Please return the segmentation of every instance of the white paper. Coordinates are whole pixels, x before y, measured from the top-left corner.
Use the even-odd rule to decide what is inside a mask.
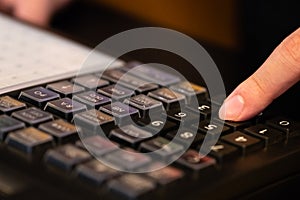
[[[43,30],[19,22],[4,15],[0,14],[0,94],[30,86],[73,76],[77,74],[79,70],[81,70],[82,65],[92,49],[65,38]],[[96,58],[97,70],[101,70],[101,66],[106,67],[100,63],[106,63],[113,59],[106,54],[98,52],[97,59]]]

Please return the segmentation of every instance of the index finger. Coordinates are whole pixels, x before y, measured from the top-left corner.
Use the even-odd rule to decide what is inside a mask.
[[[219,114],[222,119],[237,121],[246,120],[256,115],[266,107],[275,99],[283,93],[293,85],[299,81],[300,77],[300,28],[299,28],[282,41],[257,71],[235,89],[224,102],[224,103],[220,110]],[[229,105],[234,104],[236,105]]]

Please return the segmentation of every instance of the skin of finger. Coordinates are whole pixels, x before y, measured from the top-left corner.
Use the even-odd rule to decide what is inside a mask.
[[[272,101],[283,93],[294,84],[299,81],[300,77],[300,30],[299,28],[285,39],[273,52],[269,57],[257,71],[245,81],[238,86],[234,91],[227,99],[237,94],[241,95],[244,99],[244,108],[239,116],[235,119],[230,119],[236,121],[240,121],[248,119],[258,114],[269,105]]]
[[[46,0],[30,0],[22,1],[24,0],[19,0],[17,4],[15,6],[14,15],[22,20],[27,21],[34,24],[42,26],[44,26],[48,25],[51,16],[54,11],[54,2],[56,1]]]
[[[11,9],[16,5],[18,0],[0,0],[0,9],[4,11],[8,10],[6,9]]]
[[[9,7],[13,6],[18,3],[16,2],[19,0],[0,0],[0,5],[5,5],[3,6]]]
[[[51,18],[55,11],[66,5],[72,1],[70,0],[25,0],[27,1],[21,0],[16,0],[17,2],[15,6],[14,15],[19,18],[21,19],[40,26],[47,26]]]

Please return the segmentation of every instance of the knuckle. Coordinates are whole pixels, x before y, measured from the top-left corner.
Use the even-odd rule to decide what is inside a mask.
[[[250,79],[253,84],[254,92],[255,90],[257,94],[255,95],[258,96],[265,95],[267,92],[266,88],[264,84],[264,81],[258,78],[258,77],[254,75],[250,77]]]
[[[253,98],[254,99],[262,97],[267,95],[268,93],[268,91],[265,80],[258,77],[257,74],[254,74],[251,76],[245,81],[241,84],[241,87],[239,87],[239,93],[240,93],[244,96],[250,97],[249,98],[249,99]]]

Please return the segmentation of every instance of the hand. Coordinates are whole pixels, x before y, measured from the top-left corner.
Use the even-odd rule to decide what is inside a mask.
[[[40,26],[47,26],[51,18],[55,11],[67,4],[71,0],[0,0],[0,10],[2,10],[10,13],[14,16],[24,21]]]
[[[299,28],[290,35],[277,47],[263,64],[256,72],[243,82],[227,97],[219,111],[219,117],[224,120],[241,121],[246,120],[257,115],[272,102],[272,101],[283,93],[300,80],[300,28]]]

